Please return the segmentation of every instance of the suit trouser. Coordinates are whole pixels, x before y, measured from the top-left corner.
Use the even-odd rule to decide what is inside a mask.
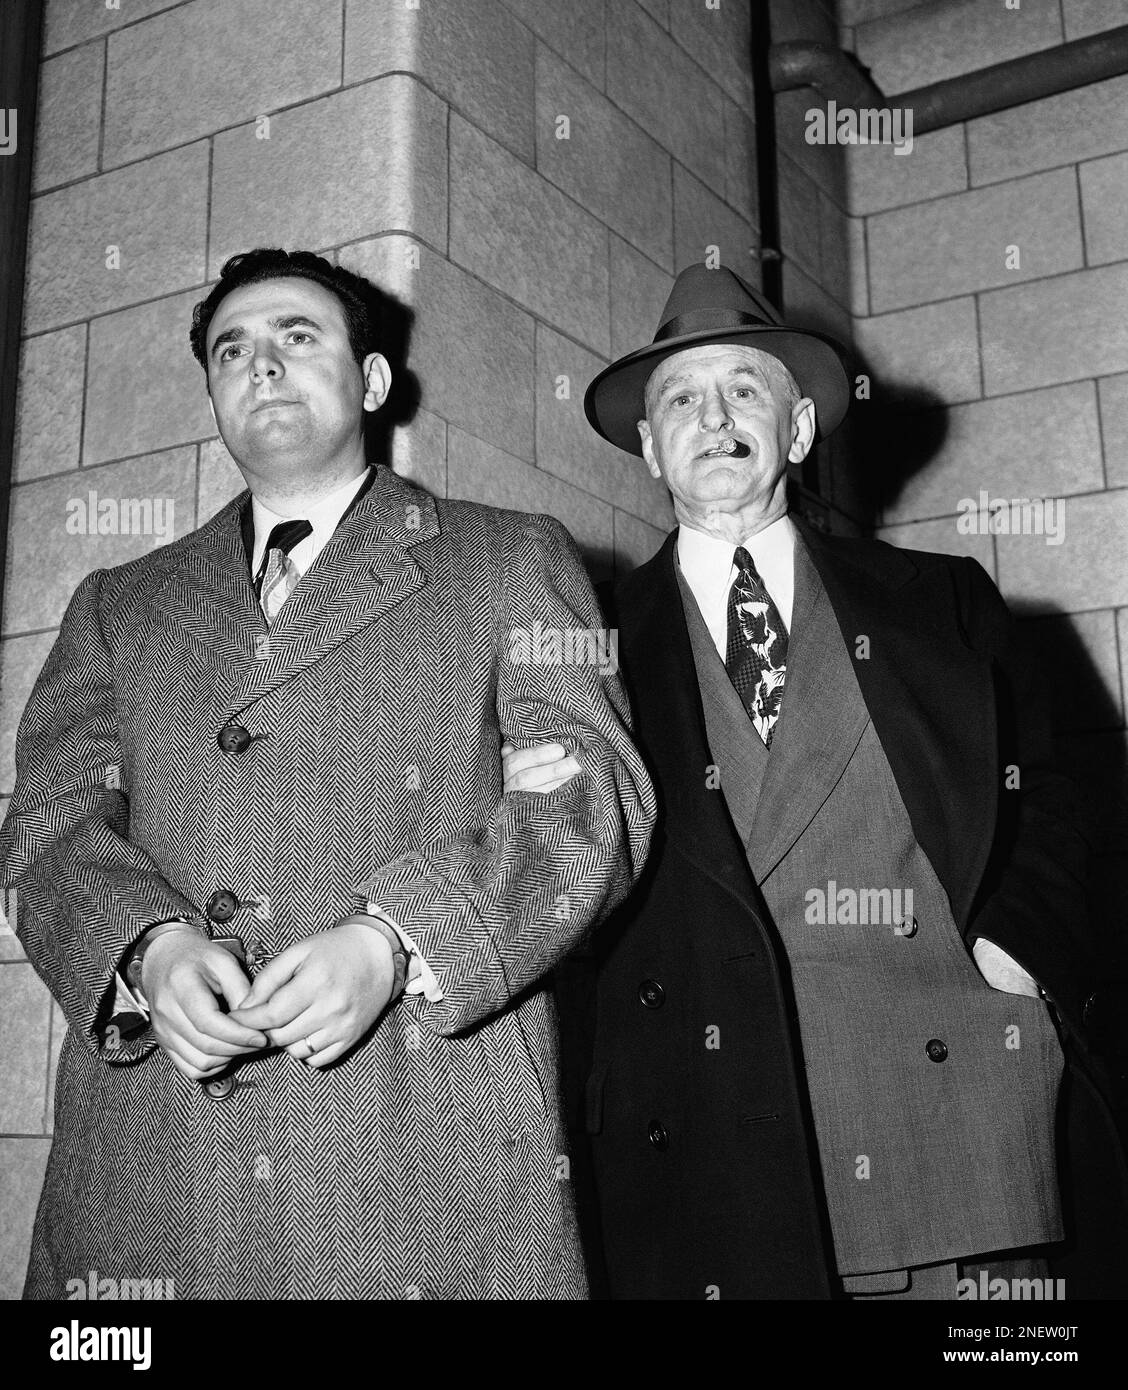
[[[940,1263],[871,1275],[844,1276],[843,1282],[846,1295],[852,1299],[946,1300],[959,1298],[958,1285],[961,1280],[972,1279],[978,1291],[983,1285],[983,1275],[988,1287],[993,1279],[1005,1279],[1012,1297],[1018,1297],[1013,1280],[1048,1279],[1048,1266],[1045,1258],[1017,1255],[1009,1258],[996,1259],[973,1257],[965,1261]]]

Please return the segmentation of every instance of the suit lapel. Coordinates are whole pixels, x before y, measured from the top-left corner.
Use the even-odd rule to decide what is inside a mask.
[[[751,833],[769,755],[765,746],[753,727],[743,704],[732,683],[681,569],[676,565],[676,574],[687,624],[702,702],[709,748],[720,773],[721,789],[741,841],[746,844]]]
[[[868,717],[833,610],[800,536],[795,549],[795,606],[781,715],[775,731],[748,844],[749,859],[758,882],[762,882],[808,826],[843,773],[861,737]]]

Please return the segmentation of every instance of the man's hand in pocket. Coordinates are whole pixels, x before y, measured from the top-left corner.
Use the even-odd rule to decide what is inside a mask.
[[[974,961],[985,981],[994,988],[1003,992],[1037,998],[1041,992],[1037,983],[1028,972],[996,944],[985,938],[975,940],[972,950]]]

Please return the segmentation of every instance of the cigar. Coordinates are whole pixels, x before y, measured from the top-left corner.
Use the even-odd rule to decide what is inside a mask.
[[[725,439],[718,447],[728,454],[735,457],[740,458],[749,456],[750,452],[750,448],[745,444],[730,436]]]

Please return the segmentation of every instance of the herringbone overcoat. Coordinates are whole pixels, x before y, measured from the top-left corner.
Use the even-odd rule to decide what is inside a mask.
[[[26,1297],[61,1297],[74,1279],[171,1279],[176,1298],[583,1297],[586,1290],[558,1105],[556,1019],[543,977],[597,916],[624,896],[644,860],[654,813],[653,791],[627,733],[628,710],[616,675],[589,662],[536,661],[537,647],[512,635],[598,628],[603,622],[571,537],[554,520],[428,497],[382,467],[268,631],[253,594],[239,526],[250,495],[243,493],[200,530],[139,560],[89,576],[76,591],[19,729],[17,786],[0,841],[0,875],[18,893],[17,930],[29,957],[64,1009],[70,1026],[58,1065],[54,1139],[34,1233]],[[115,1048],[106,1030],[108,989],[125,952],[151,922],[182,916],[250,944],[264,960],[370,901],[375,901],[412,935],[445,992],[441,1003],[404,996],[346,1059],[321,1073],[278,1051],[247,1060],[228,1099],[215,1101],[174,1068],[148,1032]],[[562,738],[578,753],[583,773],[553,795],[502,794],[500,742],[522,745]],[[223,752],[216,734],[233,721],[253,735],[243,752]],[[237,914],[219,926],[207,908],[218,889],[235,895]]]

